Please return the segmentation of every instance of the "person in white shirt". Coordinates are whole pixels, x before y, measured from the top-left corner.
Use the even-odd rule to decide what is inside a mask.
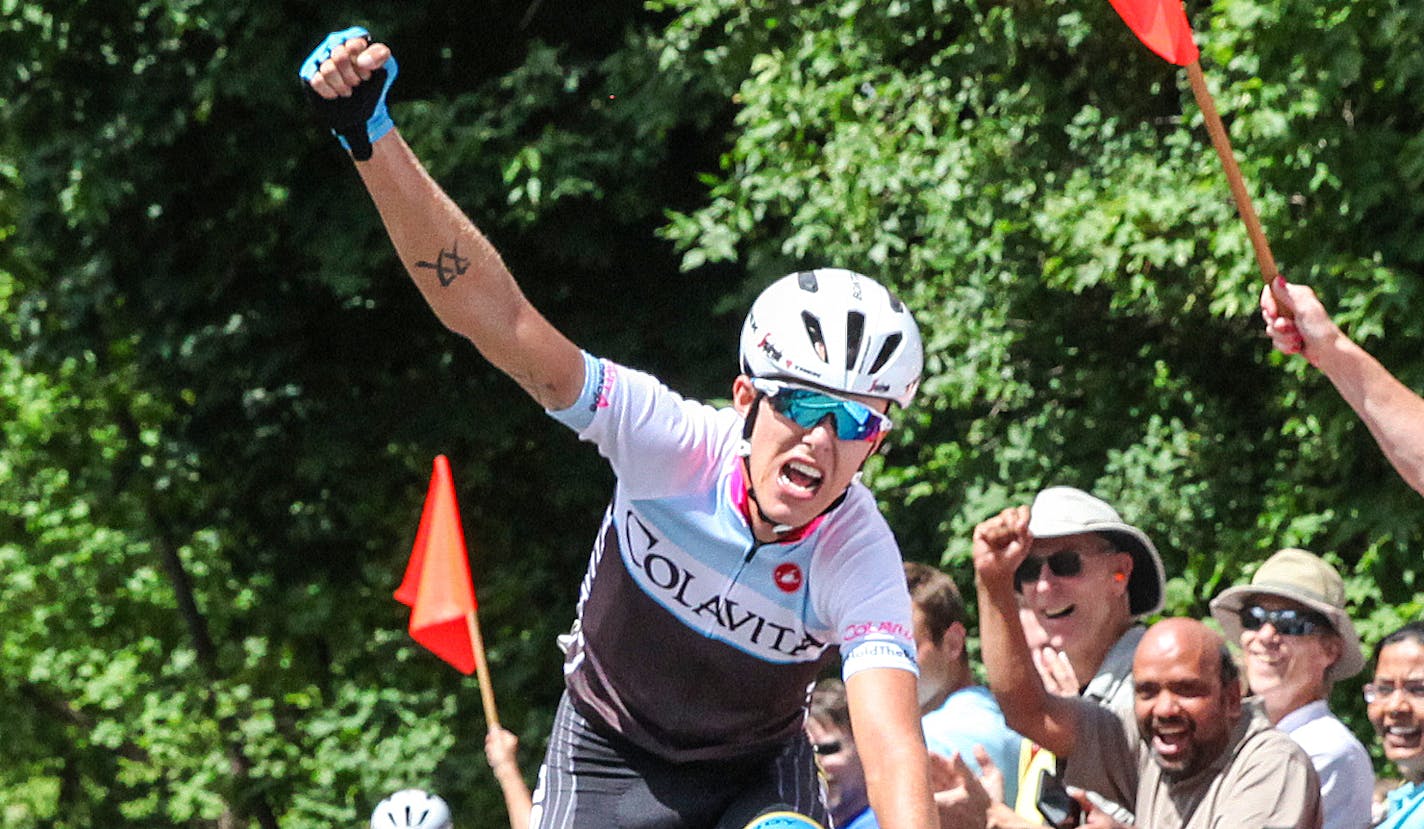
[[[1229,588],[1211,602],[1212,613],[1229,639],[1239,642],[1243,652],[1245,674],[1251,693],[1263,703],[1266,715],[1274,727],[1289,734],[1309,755],[1321,781],[1325,829],[1366,829],[1371,825],[1374,776],[1369,754],[1359,740],[1330,712],[1327,701],[1334,682],[1357,674],[1365,665],[1359,637],[1347,613],[1342,578],[1330,564],[1309,551],[1291,548],[1278,551],[1259,567],[1249,584]]]

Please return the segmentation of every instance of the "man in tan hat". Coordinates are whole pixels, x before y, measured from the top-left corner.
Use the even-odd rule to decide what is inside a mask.
[[[1162,608],[1164,569],[1154,544],[1142,530],[1125,522],[1112,506],[1087,492],[1068,486],[1053,486],[1038,492],[1030,506],[1017,508],[1027,511],[1032,546],[1013,574],[1013,588],[1023,609],[1031,612],[1045,636],[1049,658],[1066,659],[1074,675],[1086,682],[1073,690],[1084,698],[1130,717],[1133,710],[1132,659],[1145,629],[1137,620]],[[1041,780],[1038,771],[1046,759],[1033,752],[1036,762],[1020,768],[1021,813],[1032,818]],[[1124,822],[1131,819],[1130,810],[1101,801],[1099,805]],[[1005,713],[1022,700],[999,698]]]
[[[1356,675],[1365,665],[1357,632],[1345,609],[1344,587],[1340,575],[1328,562],[1305,550],[1286,548],[1276,553],[1258,568],[1250,583],[1229,588],[1210,603],[1213,617],[1219,622],[1228,639],[1239,642],[1243,652],[1245,672],[1250,692],[1262,703],[1269,722],[1292,737],[1309,754],[1321,780],[1324,809],[1324,829],[1365,829],[1371,825],[1371,805],[1374,777],[1369,752],[1329,710],[1326,702],[1335,681]]]

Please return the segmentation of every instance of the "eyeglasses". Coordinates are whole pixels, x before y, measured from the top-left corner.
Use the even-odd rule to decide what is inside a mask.
[[[1252,631],[1259,630],[1265,623],[1270,623],[1277,633],[1287,636],[1303,636],[1318,632],[1333,632],[1333,628],[1328,620],[1323,615],[1313,611],[1291,608],[1269,610],[1258,605],[1247,605],[1238,612],[1240,623],[1244,629]]]
[[[1083,556],[1078,550],[1068,549],[1053,553],[1046,557],[1034,555],[1027,556],[1016,570],[1014,576],[1014,590],[1021,593],[1024,584],[1038,579],[1045,563],[1053,575],[1062,578],[1078,576],[1083,570]]]
[[[1416,702],[1424,702],[1424,680],[1409,680],[1399,684],[1388,681],[1377,681],[1363,686],[1363,693],[1365,701],[1371,704],[1391,698],[1396,691],[1403,691],[1406,697]]]
[[[842,743],[836,740],[819,743],[812,743],[811,746],[814,753],[821,756],[835,754],[840,752],[842,748]]]
[[[754,377],[751,385],[764,395],[776,412],[790,419],[803,429],[812,429],[828,417],[833,418],[837,438],[841,440],[871,440],[888,432],[892,425],[891,420],[883,414],[862,403],[837,397],[812,389],[794,386],[782,382]]]

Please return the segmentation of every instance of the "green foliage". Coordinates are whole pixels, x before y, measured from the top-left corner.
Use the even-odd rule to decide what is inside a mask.
[[[565,629],[609,481],[602,463],[438,325],[403,278],[343,152],[308,125],[293,73],[305,53],[334,23],[294,7],[199,1],[4,5],[0,125],[0,291],[6,335],[0,345],[0,414],[6,423],[0,487],[0,558],[7,566],[0,711],[13,723],[0,773],[0,824],[15,826],[354,826],[393,788],[424,784],[448,797],[457,812],[502,824],[503,803],[484,763],[479,690],[407,638],[405,610],[390,598],[405,565],[433,455],[451,455],[469,533],[500,714],[523,739],[529,768],[539,756],[561,685],[554,635]],[[671,249],[651,239],[666,205],[685,203],[695,191],[685,167],[702,163],[712,116],[693,78],[657,69],[654,54],[638,47],[647,18],[636,3],[606,3],[582,13],[481,15],[482,38],[470,39],[464,7],[424,4],[389,19],[362,20],[401,51],[396,116],[457,199],[490,230],[542,309],[585,344],[632,362],[662,360],[686,389],[715,394],[726,386],[726,317],[681,320],[683,303],[711,304],[725,287],[679,279]],[[654,337],[606,323],[632,296],[669,323]],[[609,271],[623,275],[619,293],[606,290]]]
[[[871,476],[908,555],[944,565],[969,589],[968,537],[977,521],[1053,482],[1094,489],[1151,532],[1167,559],[1169,612],[1203,615],[1208,599],[1282,545],[1310,546],[1341,565],[1367,642],[1422,611],[1420,506],[1331,387],[1301,361],[1273,355],[1257,332],[1255,264],[1184,77],[1138,45],[1104,2],[669,0],[483,8],[473,37],[468,4],[404,3],[358,21],[299,5],[185,0],[50,4],[3,0],[0,32],[0,204],[0,562],[7,623],[0,631],[1,821],[6,827],[351,826],[397,785],[428,785],[450,798],[463,825],[501,826],[503,807],[483,761],[479,691],[411,642],[391,593],[403,568],[433,454],[453,458],[503,721],[519,733],[533,769],[561,686],[554,635],[565,627],[609,480],[603,464],[438,325],[405,280],[343,152],[307,126],[292,73],[320,34],[350,19],[391,42],[402,60],[393,113],[433,174],[494,239],[536,305],[583,347],[657,372],[676,388],[706,399],[725,396],[741,307],[767,279],[802,265],[839,264],[886,277],[917,310],[928,343],[928,377]],[[1206,68],[1278,259],[1289,276],[1317,287],[1344,326],[1413,388],[1422,388],[1424,225],[1424,15],[1402,0],[1332,4],[1219,0],[1191,5]],[[1367,742],[1355,679],[1338,688],[1337,705]]]
[[[1185,78],[1138,45],[1106,4],[870,3],[737,3],[685,0],[664,48],[718,68],[738,106],[733,143],[702,207],[673,215],[665,233],[684,250],[684,267],[732,258],[771,272],[826,262],[862,268],[891,280],[918,311],[927,335],[929,377],[875,482],[908,554],[946,566],[970,589],[969,536],[976,522],[1054,482],[1093,489],[1149,530],[1162,549],[1170,577],[1168,612],[1204,615],[1207,601],[1279,546],[1301,545],[1332,554],[1345,572],[1368,639],[1418,612],[1419,504],[1333,389],[1299,361],[1274,356],[1257,332],[1258,273]],[[1424,387],[1418,316],[1421,202],[1410,178],[1417,165],[1422,64],[1414,51],[1424,17],[1401,2],[1330,5],[1222,0],[1194,10],[1206,68],[1278,258],[1291,278],[1316,285],[1344,324],[1410,385]],[[1338,704],[1369,743],[1355,682],[1341,688]]]

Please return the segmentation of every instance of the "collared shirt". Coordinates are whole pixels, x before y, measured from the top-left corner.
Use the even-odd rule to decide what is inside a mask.
[[[1387,794],[1387,813],[1386,818],[1376,829],[1424,829],[1424,783],[1406,783]]]
[[[1132,716],[1134,707],[1134,685],[1132,679],[1132,666],[1136,649],[1146,631],[1144,625],[1134,625],[1125,632],[1109,650],[1094,677],[1082,690],[1081,697],[1098,703],[1120,714]]]
[[[1138,825],[1155,829],[1319,829],[1322,825],[1319,779],[1305,752],[1290,737],[1272,727],[1258,704],[1247,702],[1223,752],[1204,768],[1187,778],[1170,778],[1136,735],[1135,725],[1102,707],[1082,707],[1079,718],[1073,772],[1067,783],[1105,793],[1119,802],[1134,802]]]
[[[1368,751],[1329,710],[1325,700],[1317,700],[1288,713],[1275,726],[1290,735],[1309,755],[1321,781],[1325,829],[1367,829],[1371,824],[1371,802],[1375,778]]]

